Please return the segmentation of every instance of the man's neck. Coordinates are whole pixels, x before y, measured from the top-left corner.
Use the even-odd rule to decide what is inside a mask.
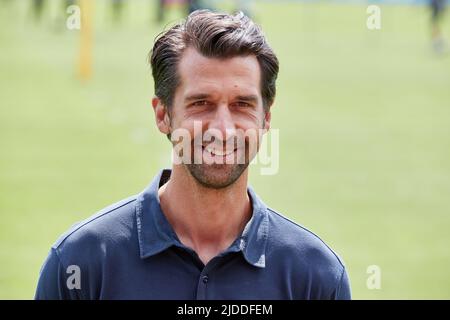
[[[169,181],[158,190],[162,210],[181,242],[194,250],[205,264],[212,258],[229,247],[234,240],[240,235],[246,224],[250,220],[252,213],[251,202],[247,192],[248,169],[247,168],[237,181],[230,186],[222,189],[207,188],[196,181],[185,168],[179,165],[174,165]]]

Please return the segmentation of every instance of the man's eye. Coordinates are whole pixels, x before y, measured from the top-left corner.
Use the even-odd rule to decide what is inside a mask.
[[[204,106],[208,105],[208,102],[205,100],[199,100],[201,101],[197,101],[191,104],[193,106]]]
[[[247,107],[251,107],[251,105],[249,103],[241,101],[239,101],[233,104],[238,107],[243,107],[243,108]]]

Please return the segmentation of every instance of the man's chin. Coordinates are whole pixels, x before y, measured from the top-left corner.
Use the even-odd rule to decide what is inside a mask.
[[[187,169],[191,175],[198,183],[207,188],[217,189],[221,189],[226,188],[234,184],[244,172],[249,164],[189,164],[185,165]]]

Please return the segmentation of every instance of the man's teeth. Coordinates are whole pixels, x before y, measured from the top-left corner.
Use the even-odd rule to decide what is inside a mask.
[[[230,150],[227,152],[224,150],[217,149],[210,147],[206,147],[206,151],[214,155],[221,156],[225,156],[230,154],[234,152],[234,150]]]

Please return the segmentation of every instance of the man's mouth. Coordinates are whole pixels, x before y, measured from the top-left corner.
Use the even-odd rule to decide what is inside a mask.
[[[226,148],[216,148],[212,146],[208,145],[209,146],[202,146],[202,149],[208,153],[213,156],[225,157],[234,153],[237,149],[230,148],[228,151]]]

